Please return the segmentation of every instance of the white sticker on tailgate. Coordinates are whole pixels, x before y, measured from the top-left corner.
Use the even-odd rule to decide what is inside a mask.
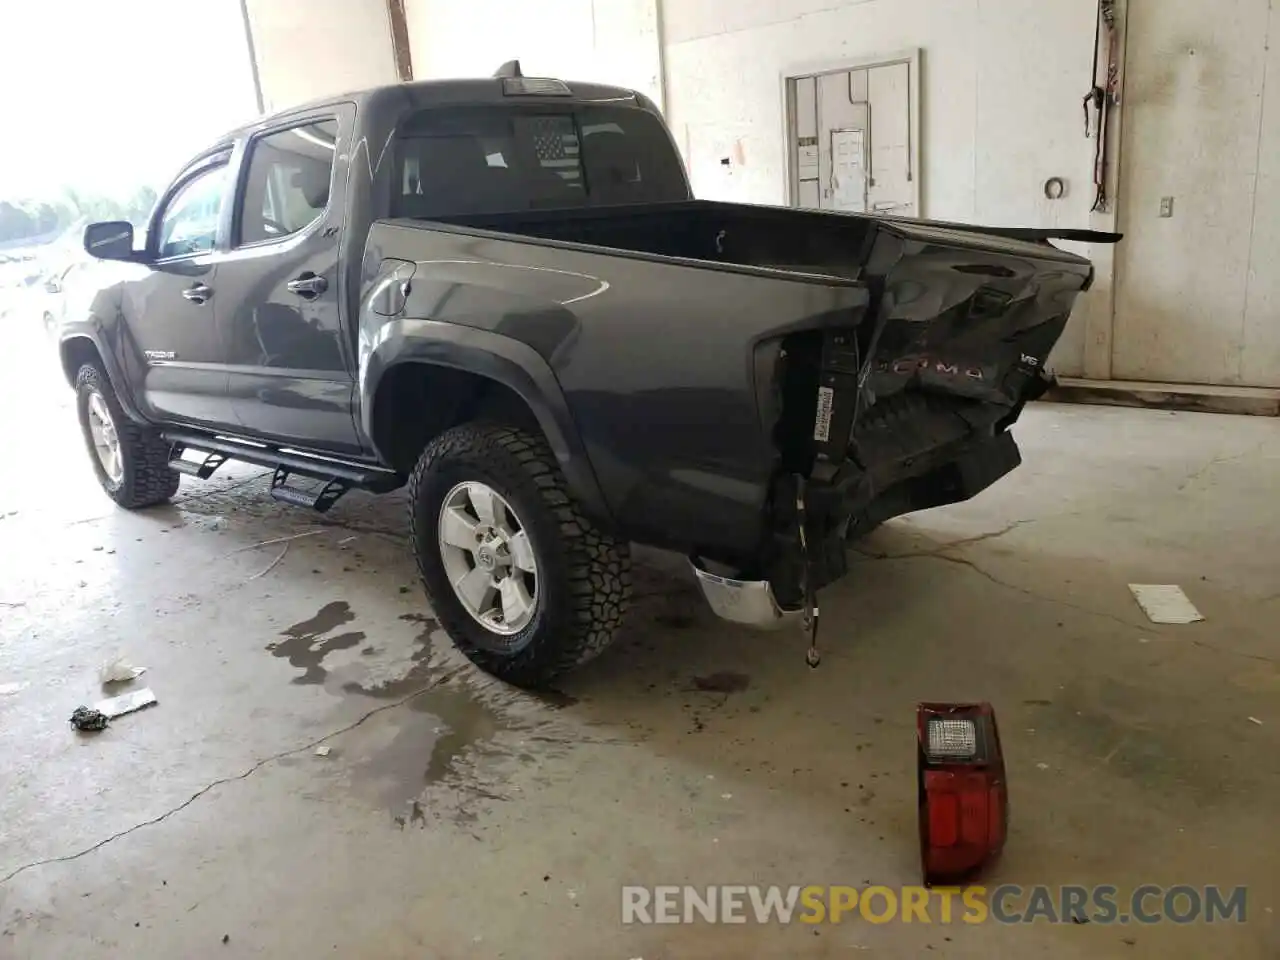
[[[821,442],[827,442],[829,438],[834,398],[834,390],[829,387],[819,387],[818,391],[814,435],[814,440]]]

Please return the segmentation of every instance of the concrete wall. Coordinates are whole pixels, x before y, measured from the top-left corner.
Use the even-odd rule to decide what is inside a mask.
[[[1267,0],[1130,0],[1121,217],[1126,239],[1119,250],[1112,374],[1119,378],[1280,387],[1280,129],[1280,49],[1269,42],[1277,21]],[[1162,197],[1173,197],[1173,217],[1159,216]]]
[[[245,0],[266,113],[282,109],[316,98],[398,81],[392,45],[386,0]]]
[[[662,66],[658,7],[654,0],[540,0],[534,3],[517,0],[404,0],[416,79],[491,75],[506,60],[519,59],[525,74],[613,83],[637,89],[662,105]]]

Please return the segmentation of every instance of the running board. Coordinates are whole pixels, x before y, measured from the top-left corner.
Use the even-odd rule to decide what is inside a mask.
[[[178,471],[205,479],[226,461],[233,460],[276,469],[272,494],[277,499],[322,510],[328,509],[347,490],[357,488],[377,493],[389,492],[403,485],[403,478],[393,471],[372,465],[343,462],[184,430],[163,431],[162,437],[174,446],[169,466]],[[285,482],[291,474],[325,482],[319,495],[286,486]],[[186,449],[205,454],[204,461],[183,461],[182,454]],[[329,487],[334,487],[337,492],[323,493]]]

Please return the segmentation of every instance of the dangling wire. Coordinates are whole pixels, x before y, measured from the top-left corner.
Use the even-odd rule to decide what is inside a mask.
[[[1115,0],[1099,0],[1097,20],[1095,26],[1095,42],[1090,81],[1091,87],[1083,102],[1086,137],[1090,136],[1089,111],[1091,104],[1097,115],[1094,167],[1095,200],[1091,212],[1105,212],[1108,206],[1106,158],[1108,139],[1110,107],[1115,104],[1118,81],[1118,64],[1116,58],[1116,21]],[[1098,84],[1099,58],[1102,51],[1102,32],[1105,26],[1107,33],[1107,60],[1105,70],[1105,87]]]

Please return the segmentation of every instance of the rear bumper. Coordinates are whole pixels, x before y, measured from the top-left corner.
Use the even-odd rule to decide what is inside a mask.
[[[1002,433],[936,453],[940,457],[951,457],[943,464],[903,478],[868,499],[861,481],[866,474],[808,486],[810,570],[815,589],[828,585],[848,573],[847,541],[880,522],[907,513],[971,499],[1021,464],[1021,455],[1011,434]],[[779,557],[766,580],[745,580],[716,575],[701,567],[695,559],[690,561],[704,598],[717,616],[731,622],[762,629],[776,629],[802,623],[803,557],[786,535],[778,535]]]
[[[848,572],[847,541],[880,522],[907,513],[970,500],[1021,464],[1021,455],[1011,434],[1002,432],[945,444],[918,458],[907,457],[890,467],[864,471],[850,464],[826,479],[814,478],[808,485],[806,529],[810,546],[810,572],[815,590],[842,578]],[[784,522],[775,541],[775,559],[768,576],[774,598],[781,608],[797,607],[802,601],[804,557]],[[778,503],[794,493],[785,488],[778,493]],[[789,487],[788,477],[779,482]]]
[[[715,614],[728,621],[762,629],[776,629],[801,622],[803,611],[797,608],[785,609],[778,601],[768,580],[747,581],[716,575],[702,568],[695,559],[690,562],[704,597]]]
[[[885,490],[872,501],[864,512],[863,528],[906,513],[969,500],[1021,465],[1021,454],[1011,434],[1003,433],[970,447],[955,460],[923,476],[907,478]]]

